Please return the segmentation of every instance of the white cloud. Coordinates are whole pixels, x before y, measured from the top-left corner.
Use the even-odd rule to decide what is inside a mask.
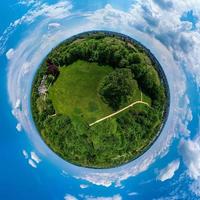
[[[35,4],[39,4],[40,3],[39,0],[19,0],[18,4],[23,5],[30,6]]]
[[[37,156],[35,152],[30,152],[30,157],[29,159],[29,155],[27,151],[25,150],[23,150],[22,153],[23,154],[25,159],[27,159],[28,164],[32,167],[35,168],[37,168],[38,165],[41,161],[41,159]]]
[[[23,75],[26,75],[28,72],[29,74],[29,72],[31,68],[31,66],[29,62],[26,62],[22,64]]]
[[[77,198],[69,194],[66,194],[64,198],[64,200],[79,200]]]
[[[16,127],[17,131],[20,132],[22,131],[22,126],[19,122]]]
[[[82,175],[79,177],[78,176],[75,178],[79,179],[83,179],[88,181],[96,185],[101,186],[109,187],[111,186],[114,181],[115,183],[115,176],[112,175],[114,174],[102,173],[94,173],[90,174]]]
[[[41,159],[37,156],[35,152],[31,152],[31,159],[34,160],[38,165],[41,161]]]
[[[107,4],[105,7],[105,8],[98,10],[93,13],[86,14],[87,18],[95,23],[100,24],[98,25],[105,27],[103,26],[108,25],[110,27],[115,27],[119,25],[120,24],[125,24],[130,23],[128,22],[132,20],[132,16],[128,13],[126,13],[122,11],[114,9],[110,4]]]
[[[18,100],[16,101],[14,109],[19,109],[21,104],[21,103],[20,99],[16,99]]]
[[[54,28],[58,28],[62,25],[59,23],[49,23],[48,25],[48,29]]]
[[[33,167],[33,168],[37,168],[37,166],[35,162],[33,160],[29,159],[28,161],[29,165]]]
[[[27,152],[28,151],[24,150],[22,152],[26,160],[27,158],[28,160],[28,156],[29,157]]]
[[[81,189],[85,189],[89,187],[88,185],[82,184],[80,186]]]
[[[183,158],[183,160],[188,169],[188,175],[192,178],[196,180],[199,178],[200,178],[200,137],[197,138],[193,140],[187,139],[189,140],[182,139],[180,143],[180,152]]]
[[[122,200],[122,197],[118,194],[119,195],[115,195],[111,197],[98,197],[88,196],[87,195],[86,200]]]
[[[179,168],[180,164],[180,161],[178,160],[176,160],[168,164],[168,166],[160,171],[158,176],[157,177],[158,180],[162,181],[162,182],[170,179],[173,178],[173,177],[175,173]]]
[[[132,192],[127,194],[130,196],[137,196],[139,194],[136,192]]]
[[[15,52],[13,48],[9,49],[6,53],[6,56],[8,60],[12,59],[14,55]]]
[[[72,4],[67,1],[61,1],[55,4],[50,5],[45,3],[38,6],[36,9],[32,10],[29,12],[23,17],[22,17],[20,21],[15,21],[16,24],[27,22],[31,23],[38,17],[42,16],[53,19],[61,19],[65,18],[70,15],[70,11],[72,8]]]

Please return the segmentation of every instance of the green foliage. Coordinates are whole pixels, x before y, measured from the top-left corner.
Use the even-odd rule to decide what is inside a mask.
[[[127,69],[117,69],[105,77],[103,81],[101,83],[99,90],[100,95],[101,95],[107,104],[115,110],[118,110],[121,106],[122,105],[128,102],[128,99],[132,97],[134,93],[135,85],[135,83],[133,79],[133,74],[132,76],[131,70]]]

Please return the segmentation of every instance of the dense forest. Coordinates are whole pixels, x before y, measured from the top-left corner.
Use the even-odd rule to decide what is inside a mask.
[[[90,32],[78,36],[65,41],[51,51],[40,67],[33,82],[32,91],[32,110],[33,118],[42,137],[49,147],[64,159],[72,163],[86,167],[103,168],[112,167],[123,164],[141,155],[152,143],[158,135],[167,115],[169,101],[168,86],[163,76],[157,69],[159,67],[147,53],[144,47],[125,37],[114,33],[98,32]],[[92,63],[97,63],[101,66],[111,66],[114,70],[103,79],[99,86],[98,93],[104,102],[112,108],[113,112],[127,105],[134,94],[135,85],[147,96],[151,99],[151,103],[150,107],[143,105],[138,105],[122,113],[111,119],[106,120],[94,126],[90,127],[88,122],[84,118],[76,117],[71,117],[56,112],[53,103],[48,94],[48,90],[56,81],[59,77],[60,69],[68,66],[78,60],[83,60]]]

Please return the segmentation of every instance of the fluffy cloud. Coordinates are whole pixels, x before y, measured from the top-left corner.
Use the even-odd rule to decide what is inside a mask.
[[[30,11],[27,15],[22,18],[23,22],[32,22],[38,17],[43,16],[54,19],[61,19],[65,18],[70,15],[70,11],[72,7],[71,3],[68,2],[70,1],[61,1],[55,4],[49,5],[45,3],[40,5],[35,9]]]
[[[30,63],[26,61],[26,62],[22,64],[23,75],[26,75],[28,72],[29,74],[29,72],[31,68],[31,67]]]
[[[15,52],[13,48],[9,49],[6,53],[6,56],[8,60],[12,59],[14,55],[14,51]]]
[[[22,126],[19,122],[16,127],[17,131],[20,132],[22,131]]]
[[[85,189],[89,187],[88,185],[82,184],[80,186],[81,189]]]
[[[32,151],[31,153],[30,151],[30,158],[28,152],[25,150],[23,150],[22,153],[23,154],[25,159],[27,159],[29,165],[34,168],[37,168],[38,164],[42,161],[41,160],[36,153]]]
[[[178,160],[176,160],[168,164],[168,166],[160,171],[158,176],[157,177],[158,180],[162,181],[162,182],[167,180],[173,178],[173,177],[175,173],[179,168],[180,164],[180,161]]]
[[[132,20],[132,16],[128,13],[126,13],[122,11],[114,9],[110,4],[107,4],[105,7],[105,8],[95,11],[95,13],[89,13],[85,15],[90,20],[99,25],[104,27],[104,25],[109,25],[109,27],[115,27],[119,25],[120,24],[125,24],[130,23],[128,22]]]
[[[68,1],[59,1],[58,3],[50,5],[46,3],[40,4],[34,9],[29,10],[23,17],[17,20],[13,23],[15,26],[23,23],[30,23],[34,21],[37,18],[41,16],[42,16],[54,19],[61,19],[65,18],[70,15],[70,11],[72,8],[72,4]]]
[[[29,157],[27,152],[28,151],[24,150],[22,152],[26,160],[27,158],[28,160],[28,156]]]
[[[16,99],[18,100],[16,101],[14,109],[19,109],[21,104],[21,103],[20,99]]]
[[[143,13],[143,16],[146,16],[146,12],[151,14],[147,14],[153,16],[153,19],[157,22],[157,26],[153,26],[149,23],[147,19],[143,20],[139,23],[143,22],[144,24],[141,29],[146,32],[147,32],[159,40],[164,44],[171,50],[173,54],[175,59],[179,62],[185,63],[188,67],[188,72],[193,74],[196,79],[197,83],[200,84],[200,72],[199,67],[200,60],[196,57],[200,52],[199,46],[200,38],[200,34],[195,30],[191,31],[192,26],[193,26],[192,22],[186,21],[181,21],[181,17],[185,11],[192,10],[199,15],[200,11],[200,3],[195,1],[187,2],[189,1],[182,2],[178,1],[173,1],[173,5],[174,9],[169,10],[171,11],[161,9],[153,4],[146,3],[145,10],[143,5],[140,6],[140,12]],[[132,13],[138,13],[135,11],[139,8],[133,8]],[[195,2],[198,4],[199,5],[195,5]],[[163,2],[162,0],[158,2]]]
[[[136,192],[132,192],[127,194],[130,196],[137,196],[139,194]]]
[[[18,4],[21,5],[30,6],[34,4],[35,6],[35,4],[39,4],[40,3],[39,0],[19,0]]]
[[[189,140],[182,139],[180,143],[180,152],[183,158],[183,160],[188,169],[188,175],[192,178],[196,180],[200,178],[200,137],[197,138],[193,140],[187,139]]]
[[[64,200],[79,200],[77,198],[69,194],[66,194],[64,198]]]
[[[28,162],[29,165],[34,168],[37,168],[37,166],[35,162],[33,160],[29,159]]]
[[[31,152],[31,159],[34,160],[38,165],[41,161],[41,159],[37,156],[35,152]]]
[[[114,178],[112,174],[102,173],[93,173],[91,174],[81,175],[79,178],[78,176],[75,178],[79,179],[83,179],[88,181],[96,185],[101,186],[109,187],[113,184],[112,183],[116,181],[116,177],[115,176]]]
[[[61,24],[59,23],[49,23],[48,25],[48,29],[55,28],[57,28],[61,26]]]

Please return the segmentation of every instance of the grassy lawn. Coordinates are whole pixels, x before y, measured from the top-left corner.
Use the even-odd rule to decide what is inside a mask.
[[[104,77],[108,74],[114,70],[108,66],[100,66],[96,63],[91,63],[84,61],[80,60],[69,66],[60,68],[60,76],[56,81],[53,86],[50,87],[49,94],[57,113],[63,114],[74,118],[76,122],[80,117],[85,119],[89,123],[93,122],[114,112],[108,105],[104,103],[98,93],[98,88],[99,84]],[[130,104],[141,99],[141,92],[138,87],[136,80],[135,82],[135,89],[133,97],[129,99],[127,105],[123,105],[122,108]],[[143,94],[143,100],[150,103],[150,98],[149,98]]]
[[[108,74],[114,70],[110,67],[106,66],[100,66],[97,64],[79,60],[71,65],[67,67],[63,67],[60,69],[60,73],[59,77],[49,91],[50,99],[52,99],[55,108],[57,113],[60,113],[72,117],[84,117],[85,121],[91,122],[113,112],[102,100],[98,93],[98,86],[100,81]]]

